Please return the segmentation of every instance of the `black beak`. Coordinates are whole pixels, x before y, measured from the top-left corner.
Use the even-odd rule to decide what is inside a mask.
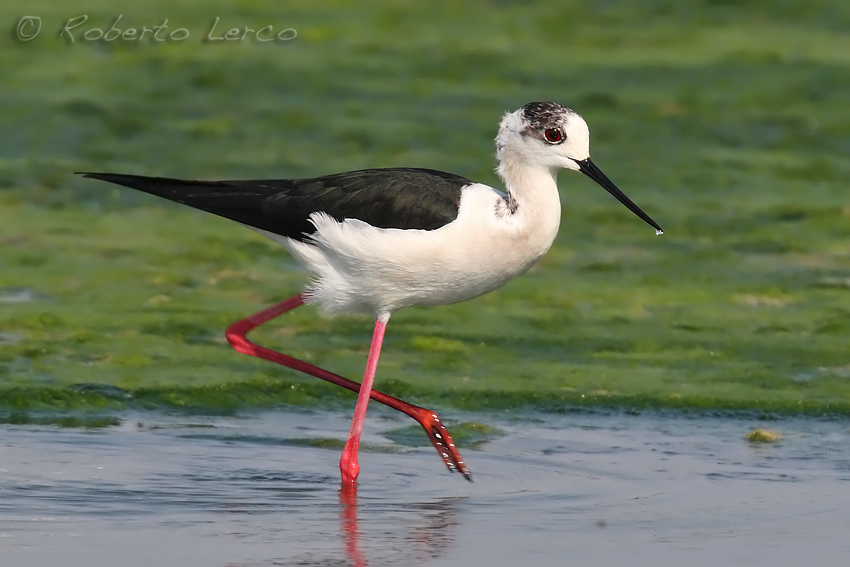
[[[578,165],[580,171],[598,183],[623,204],[644,221],[656,229],[656,234],[661,235],[663,231],[660,226],[639,207],[634,203],[620,190],[616,186],[589,158],[584,160],[574,160]]]

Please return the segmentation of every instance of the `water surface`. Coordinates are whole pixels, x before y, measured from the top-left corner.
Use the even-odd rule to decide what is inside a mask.
[[[399,417],[378,410],[368,418],[366,441],[371,450],[362,454],[360,486],[355,503],[341,501],[337,474],[338,450],[321,447],[345,436],[348,418],[344,413],[272,412],[242,417],[192,417],[142,413],[102,431],[33,426],[4,426],[0,451],[0,552],[5,566],[99,566],[448,565],[844,565],[850,554],[846,528],[850,523],[850,426],[843,422],[793,418],[769,423],[785,437],[774,445],[750,445],[742,437],[760,422],[745,419],[621,414],[528,415],[518,418],[472,415],[500,429],[504,435],[463,454],[474,472],[473,484],[447,472],[431,447],[406,447],[392,443],[382,434],[408,424]]]

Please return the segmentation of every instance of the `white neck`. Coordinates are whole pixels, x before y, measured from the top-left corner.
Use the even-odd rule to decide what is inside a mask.
[[[550,168],[540,165],[531,165],[534,161],[524,160],[523,156],[508,152],[503,152],[496,172],[504,182],[513,209],[529,224],[536,225],[541,230],[552,233],[552,239],[557,232],[560,221],[561,207],[557,184],[557,176],[558,168]]]

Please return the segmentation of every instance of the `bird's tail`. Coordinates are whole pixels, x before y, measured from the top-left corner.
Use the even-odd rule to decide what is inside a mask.
[[[265,185],[261,182],[239,181],[204,181],[110,173],[76,172],[85,177],[109,182],[138,190],[242,223],[248,226],[279,234],[283,234],[281,225],[268,210],[268,199],[280,191],[280,187]]]

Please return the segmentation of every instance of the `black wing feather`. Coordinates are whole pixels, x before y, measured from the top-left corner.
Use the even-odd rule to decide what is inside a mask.
[[[354,171],[309,179],[201,181],[107,173],[81,173],[86,177],[111,182],[152,194],[280,235],[303,241],[316,230],[309,220],[311,214],[322,211],[337,220],[356,219],[381,228],[419,229],[435,230],[457,219],[461,189],[473,182],[460,176],[434,170],[411,168],[390,168]]]

